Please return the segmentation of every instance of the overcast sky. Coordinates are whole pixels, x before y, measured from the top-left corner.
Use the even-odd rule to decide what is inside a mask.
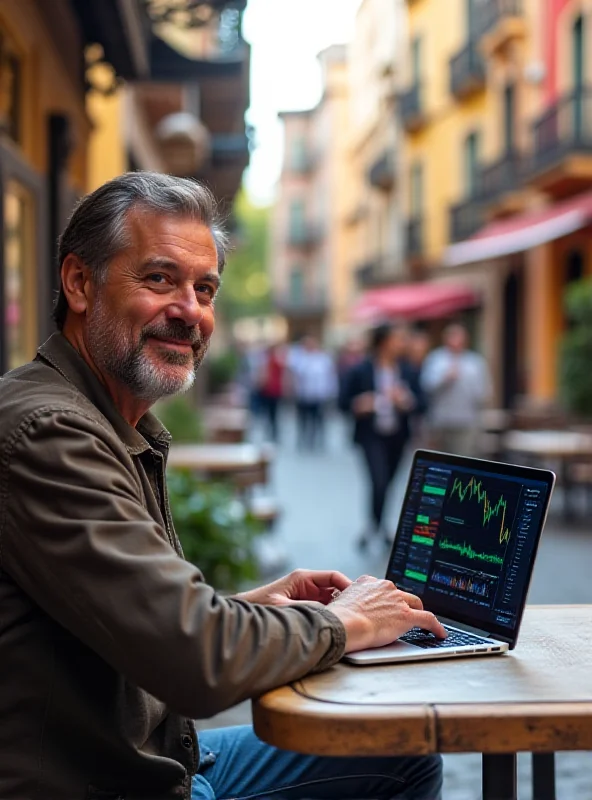
[[[255,126],[257,149],[252,153],[250,166],[245,175],[245,184],[250,195],[256,203],[271,202],[281,163],[282,148],[281,125],[277,119],[278,111],[308,108],[316,103],[320,96],[320,73],[316,56],[319,51],[332,44],[346,42],[351,38],[355,13],[362,0],[249,0],[244,19],[244,36],[251,44],[251,102],[248,121]]]

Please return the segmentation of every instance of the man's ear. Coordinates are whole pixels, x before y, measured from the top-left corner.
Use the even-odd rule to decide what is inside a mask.
[[[86,312],[88,305],[88,295],[90,287],[90,278],[88,269],[77,255],[70,253],[65,258],[62,264],[61,271],[61,279],[64,293],[67,299],[69,308],[75,313],[82,314]]]

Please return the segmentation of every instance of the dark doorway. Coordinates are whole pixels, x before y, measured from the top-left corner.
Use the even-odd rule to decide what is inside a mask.
[[[517,396],[523,392],[522,378],[521,339],[520,317],[523,299],[523,279],[521,270],[516,270],[507,277],[504,288],[504,304],[503,355],[503,400],[504,408],[514,408]]]

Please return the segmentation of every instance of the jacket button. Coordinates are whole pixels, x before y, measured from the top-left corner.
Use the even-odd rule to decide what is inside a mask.
[[[182,743],[182,744],[185,748],[190,749],[193,747],[193,741],[191,736],[189,735],[183,735],[181,739]]]

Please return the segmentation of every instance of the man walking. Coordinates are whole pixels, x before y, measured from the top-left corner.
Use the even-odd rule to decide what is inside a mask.
[[[225,242],[210,193],[195,182],[153,173],[129,173],[108,183],[81,200],[59,242],[61,288],[55,311],[58,330],[39,350],[35,360],[0,379],[0,796],[5,800],[202,800],[216,798],[393,798],[434,800],[440,793],[441,769],[439,758],[324,759],[279,752],[256,739],[250,727],[204,732],[197,741],[193,719],[208,717],[238,702],[335,663],[347,651],[385,644],[416,625],[446,635],[434,616],[423,610],[420,599],[396,589],[392,583],[364,576],[353,583],[341,573],[299,570],[271,584],[228,599],[206,584],[200,571],[182,558],[167,499],[165,471],[170,437],[148,409],[159,399],[190,388],[214,330],[215,300],[225,259]]]
[[[421,378],[422,386],[428,397],[428,430],[431,446],[442,451],[469,456],[479,455],[479,415],[491,392],[491,380],[485,359],[479,354],[468,349],[468,331],[461,324],[453,324],[444,329],[443,345],[427,356],[423,366]]]

